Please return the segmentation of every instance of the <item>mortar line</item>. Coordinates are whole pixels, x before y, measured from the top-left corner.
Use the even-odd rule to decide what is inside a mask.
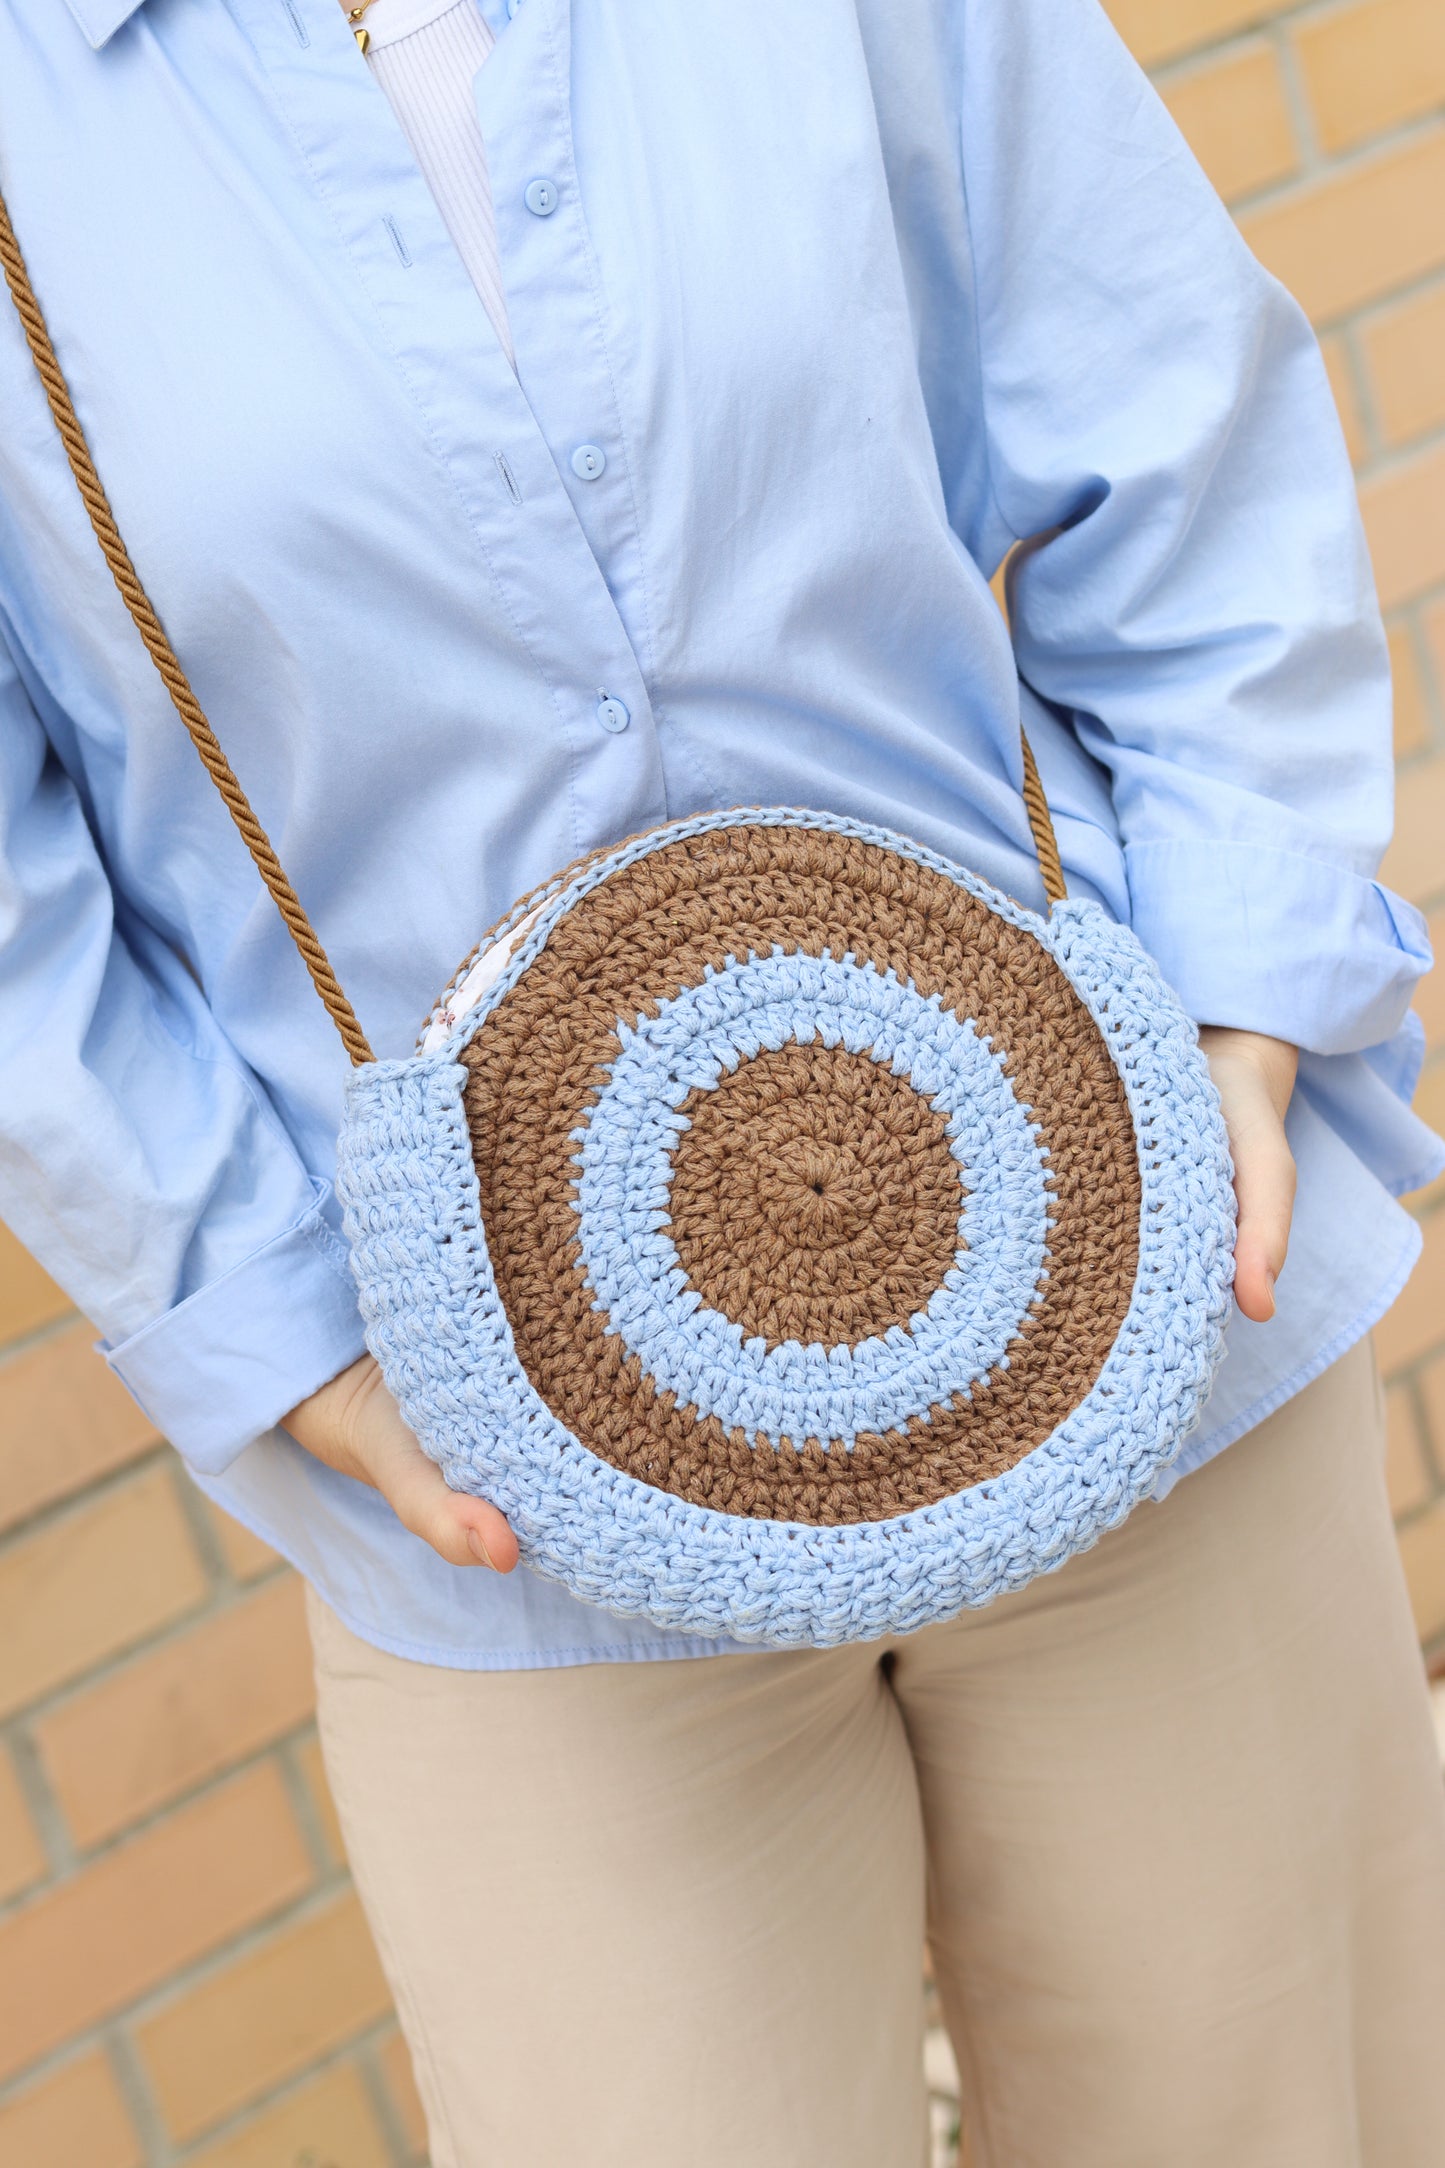
[[[264,1763],[278,1760],[278,1750],[311,1727],[310,1717],[247,1753],[240,1761],[212,1771],[179,1795],[160,1801],[152,1808],[83,1849],[75,1844],[61,1818],[68,1854],[66,1865],[0,1908],[1,1921],[58,1890],[154,1832],[163,1823],[177,1819],[227,1787],[235,1785]],[[11,1745],[22,1744],[34,1758],[41,1785],[47,1783],[33,1742],[19,1729]],[[338,1879],[338,1869],[328,1868],[330,1879]],[[285,1773],[279,1772],[286,1793]]]
[[[145,2168],[171,2168],[176,2156],[165,2123],[145,2069],[134,2043],[120,2026],[113,2022],[105,2028],[104,2047],[123,2098],[140,2137],[145,2156]]]
[[[63,1520],[68,1514],[77,1517],[97,1501],[117,1490],[152,1467],[161,1466],[172,1449],[160,1438],[141,1446],[133,1456],[82,1481],[74,1489],[43,1501],[31,1510],[5,1525],[0,1532],[0,1555],[22,1541]]]
[[[0,1348],[0,1377],[9,1365],[84,1322],[79,1312],[71,1306],[55,1317],[46,1318],[5,1341]]]
[[[156,2168],[183,2168],[200,2154],[244,2130],[247,2125],[299,2095],[311,2083],[348,2061],[357,2069],[370,2105],[370,2094],[360,2056],[389,2020],[375,2020],[323,2051],[301,2068],[205,2125],[184,2141],[176,2141],[165,2163]],[[411,2168],[403,2152],[400,2168]],[[335,2163],[334,2168],[347,2168],[345,2163]],[[300,2159],[309,2164],[309,2154]],[[314,2168],[324,2167],[318,2160]],[[333,2168],[328,2161],[324,2168]]]

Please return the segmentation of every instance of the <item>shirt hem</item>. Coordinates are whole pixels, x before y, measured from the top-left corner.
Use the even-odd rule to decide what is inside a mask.
[[[578,1667],[593,1663],[663,1660],[747,1653],[738,1643],[682,1634],[610,1647],[580,1645],[500,1651],[488,1648],[469,1650],[414,1641],[382,1632],[322,1587],[306,1569],[286,1536],[253,1508],[226,1495],[224,1499],[205,1473],[182,1461],[190,1480],[218,1507],[272,1549],[314,1589],[318,1597],[358,1638],[392,1656],[445,1669],[500,1671]]]
[[[489,1648],[471,1650],[416,1641],[382,1631],[326,1591],[306,1571],[287,1536],[249,1505],[218,1495],[218,1488],[190,1463],[183,1463],[196,1486],[301,1574],[348,1629],[370,1645],[401,1659],[452,1670],[499,1672],[579,1667],[595,1663],[684,1660],[756,1652],[732,1641],[678,1634],[608,1646],[569,1645],[501,1651]],[[1162,1484],[1145,1503],[1162,1504],[1180,1481],[1203,1467],[1287,1403],[1369,1332],[1402,1291],[1419,1257],[1423,1237],[1412,1221],[1398,1261],[1355,1316],[1307,1359],[1225,1425],[1188,1447],[1164,1473]]]
[[[1177,1483],[1204,1466],[1285,1405],[1371,1331],[1402,1292],[1420,1256],[1424,1236],[1412,1220],[1397,1264],[1349,1323],[1323,1343],[1322,1347],[1249,1405],[1237,1417],[1185,1449],[1164,1473],[1163,1488],[1157,1488],[1147,1502],[1163,1503]]]

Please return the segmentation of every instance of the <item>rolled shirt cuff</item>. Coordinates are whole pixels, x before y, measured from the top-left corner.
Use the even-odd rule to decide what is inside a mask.
[[[1133,928],[1196,1021],[1271,1034],[1317,1054],[1350,1053],[1378,1045],[1394,1036],[1432,956],[1424,919],[1418,911],[1377,882],[1322,860],[1251,844],[1190,839],[1128,844],[1125,853]]]
[[[313,1179],[314,1203],[296,1222],[224,1274],[115,1346],[101,1342],[99,1350],[148,1416],[200,1473],[222,1472],[253,1439],[270,1429],[297,1403],[365,1352],[365,1343],[346,1246],[322,1216],[329,1188]]]

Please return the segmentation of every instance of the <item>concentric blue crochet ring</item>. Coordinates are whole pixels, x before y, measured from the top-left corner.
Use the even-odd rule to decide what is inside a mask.
[[[584,1274],[613,1331],[662,1389],[696,1412],[773,1444],[817,1438],[852,1448],[860,1432],[892,1429],[920,1417],[995,1369],[1030,1311],[1044,1270],[1049,1213],[1045,1156],[995,1054],[968,1023],[872,965],[780,953],[714,971],[620,1035],[621,1049],[579,1141],[577,1207]],[[668,1214],[674,1147],[687,1122],[683,1102],[764,1049],[815,1043],[840,1047],[907,1077],[947,1118],[947,1138],[960,1178],[958,1248],[934,1296],[908,1327],[830,1346],[791,1339],[770,1346],[700,1298],[680,1264]]]
[[[524,906],[453,984],[424,1053],[357,1071],[341,1141],[339,1178],[368,1337],[409,1422],[452,1484],[488,1495],[513,1521],[527,1563],[588,1599],[697,1633],[796,1645],[907,1631],[1020,1585],[1093,1541],[1151,1488],[1202,1407],[1220,1351],[1231,1274],[1232,1192],[1222,1121],[1192,1027],[1135,939],[1091,903],[1065,901],[1044,920],[902,838],[825,815],[766,809],[680,822],[595,857]]]

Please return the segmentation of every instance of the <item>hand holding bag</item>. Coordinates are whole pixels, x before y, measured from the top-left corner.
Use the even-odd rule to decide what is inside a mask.
[[[1089,1545],[1147,1495],[1200,1413],[1221,1355],[1235,1237],[1231,1169],[1220,1107],[1191,1023],[1138,941],[1091,901],[1067,898],[1047,805],[1026,740],[1022,786],[1050,908],[1044,918],[907,838],[820,811],[746,807],[673,823],[594,853],[521,901],[463,965],[409,1057],[377,1061],[125,553],[1,202],[0,257],[75,478],[120,592],[299,949],[354,1064],[338,1146],[338,1184],[368,1342],[407,1421],[453,1487],[485,1495],[508,1516],[526,1562],[592,1601],[696,1633],[814,1646],[912,1630],[1018,1587]]]

